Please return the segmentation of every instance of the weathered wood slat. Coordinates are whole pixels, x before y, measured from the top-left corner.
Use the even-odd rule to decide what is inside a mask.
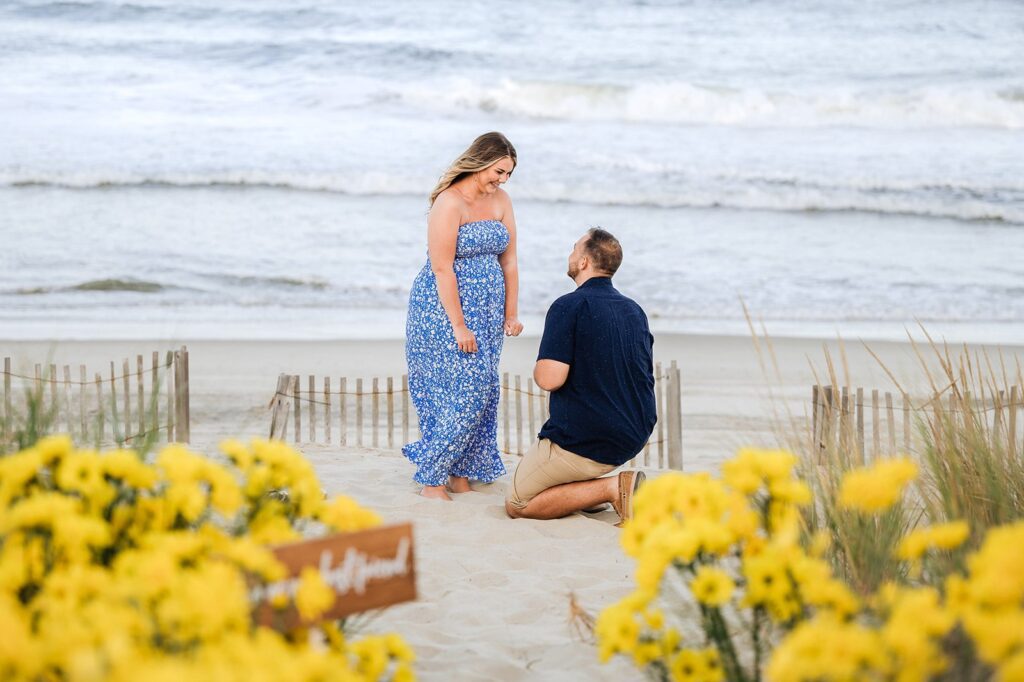
[[[683,470],[683,460],[681,434],[681,375],[676,361],[672,361],[669,370],[670,382],[667,387],[668,395],[666,400],[667,408],[668,450],[668,464],[670,469]]]
[[[137,369],[136,376],[137,398],[137,413],[138,417],[137,422],[138,425],[137,436],[142,438],[146,430],[145,417],[145,401],[144,378],[144,369],[143,356],[138,354],[136,360]]]
[[[79,400],[80,426],[80,435],[83,441],[88,438],[88,430],[86,417],[87,411],[87,372],[85,364],[79,366],[80,372]]]
[[[315,375],[308,375],[308,392],[310,404],[309,407],[309,442],[316,442],[316,415],[317,411],[315,408],[316,393],[315,384]]]
[[[363,379],[359,377],[356,381],[356,393],[355,397],[356,401],[356,443],[358,447],[363,447],[363,403],[362,399],[363,393]]]
[[[59,421],[60,414],[57,387],[57,370],[55,364],[50,364],[49,369],[50,401],[50,412],[55,426]]]
[[[339,404],[340,416],[340,420],[339,443],[344,446],[347,445],[348,426],[347,403],[347,378],[342,377],[339,384],[340,394]]]
[[[65,429],[69,436],[73,436],[72,395],[70,365],[63,365],[63,386],[62,407],[64,414],[64,419]]]
[[[658,362],[655,366],[655,393],[657,420],[655,430],[655,437],[657,441],[657,454],[658,460],[657,467],[662,468],[667,466],[666,456],[665,452],[666,448],[665,438],[664,397],[665,382],[663,376],[662,362]]]
[[[175,400],[174,400],[176,385],[176,377],[173,369],[174,365],[173,360],[174,356],[173,351],[167,351],[165,360],[164,373],[166,385],[167,415],[166,413],[166,427],[167,431],[166,436],[167,442],[173,442],[175,439],[175,422],[177,413]]]
[[[528,418],[528,432],[527,447],[531,447],[537,436],[537,432],[535,419],[534,402],[534,380],[528,377],[526,381],[527,391],[527,395],[526,399]]]
[[[150,405],[151,413],[151,429],[154,433],[154,441],[157,437],[156,431],[160,422],[159,397],[159,351],[153,351],[151,361],[152,362],[151,375]]]
[[[503,440],[504,446],[503,450],[506,454],[511,452],[511,444],[510,423],[509,414],[510,410],[509,397],[509,372],[504,372],[502,382],[502,399],[503,429],[504,435]]]
[[[291,379],[291,390],[293,398],[294,430],[294,441],[298,444],[301,440],[301,410],[300,379],[299,375],[293,375]]]
[[[184,407],[181,425],[184,429],[184,437],[183,442],[190,443],[190,426],[191,422],[190,413],[190,377],[189,352],[187,346],[182,346],[184,382],[180,389],[182,396],[182,400]]]
[[[372,426],[371,445],[375,448],[379,447],[379,428],[380,420],[379,397],[379,377],[372,377]]]
[[[522,402],[522,396],[521,377],[516,374],[515,381],[515,414],[516,454],[522,456],[523,452],[522,423],[523,419]]]
[[[865,430],[864,407],[864,391],[862,387],[857,387],[856,391],[855,406],[856,412],[857,450],[859,459],[859,463],[863,465],[865,460]]]
[[[95,375],[95,383],[97,395],[97,412],[98,414],[96,439],[101,441],[104,437],[105,429],[104,418],[105,410],[103,402],[103,393],[102,389],[103,383],[101,374],[97,372]]]
[[[133,421],[131,411],[131,399],[130,390],[131,384],[130,375],[130,368],[128,359],[124,359],[123,364],[123,380],[122,382],[124,394],[123,398],[124,408],[124,441],[130,440],[130,435],[133,425]]]
[[[123,442],[123,437],[121,429],[122,425],[118,407],[115,363],[111,360],[110,365],[111,412],[111,421],[112,437],[115,442]]]
[[[893,395],[889,392],[885,393],[886,416],[888,432],[889,455],[895,454],[896,450],[896,431],[893,402]]]
[[[324,421],[325,439],[329,445],[332,441],[332,403],[330,387],[330,376],[324,376]]]
[[[872,416],[872,457],[877,458],[881,456],[880,422],[879,389],[873,389],[871,394]]]
[[[390,449],[394,447],[394,428],[395,424],[394,415],[394,382],[393,377],[388,376],[386,380],[387,399],[386,404],[387,428],[387,447]]]

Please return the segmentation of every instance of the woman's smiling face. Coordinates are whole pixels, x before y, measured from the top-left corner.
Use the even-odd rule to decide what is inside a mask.
[[[477,178],[482,191],[489,194],[496,192],[500,185],[508,181],[514,169],[515,165],[511,159],[507,156],[500,159],[490,166],[478,173]]]

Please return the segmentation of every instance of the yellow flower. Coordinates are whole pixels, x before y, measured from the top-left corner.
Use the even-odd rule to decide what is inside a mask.
[[[748,605],[766,605],[774,602],[779,603],[791,594],[792,586],[787,573],[786,563],[782,555],[775,549],[769,549],[758,555],[744,558],[742,569],[746,584],[746,594],[744,600]]]
[[[1021,549],[1024,545],[1024,520],[990,529],[978,551],[968,558],[969,580],[969,589],[973,599],[979,605],[994,608],[1012,607],[1019,608],[1024,599],[1024,561]]]
[[[351,532],[374,527],[380,525],[381,519],[377,514],[357,504],[352,498],[340,495],[335,497],[328,503],[321,506],[317,512],[317,517],[321,522],[337,531],[346,532]]]
[[[53,466],[54,463],[58,462],[72,451],[74,447],[72,439],[67,434],[58,434],[41,438],[32,448],[39,456],[44,466]]]
[[[725,678],[718,659],[717,652],[712,649],[701,650],[689,649],[683,649],[671,661],[669,669],[670,678],[675,682],[719,682]]]
[[[396,633],[390,633],[383,636],[387,650],[390,657],[403,662],[411,662],[415,660],[415,654],[413,650],[401,636]]]
[[[211,464],[204,475],[210,484],[210,505],[219,512],[225,515],[230,516],[237,512],[243,503],[242,493],[239,486],[231,474],[226,470]]]
[[[826,615],[802,622],[786,635],[772,653],[766,671],[768,680],[852,680],[884,678],[890,667],[878,634],[858,624],[845,622],[830,615]]]
[[[804,506],[810,503],[812,499],[810,488],[804,482],[792,479],[776,479],[771,482],[769,486],[769,493],[774,501],[782,502],[800,506]]]
[[[265,544],[281,544],[299,539],[300,535],[292,526],[287,517],[281,515],[279,503],[265,505],[250,523],[249,530],[250,537],[257,542]]]
[[[595,626],[595,632],[599,646],[598,654],[601,662],[605,662],[617,653],[631,654],[636,646],[640,633],[640,625],[637,621],[635,615],[637,611],[637,600],[633,597],[628,597],[602,610],[597,619]]]
[[[37,450],[25,450],[14,454],[0,457],[0,507],[6,507],[29,492],[27,488],[45,466],[42,458]]]
[[[766,450],[758,452],[757,457],[758,465],[764,477],[769,483],[788,478],[792,473],[795,465],[797,461],[797,457],[792,453],[780,450]]]
[[[153,468],[146,465],[135,452],[128,450],[115,450],[104,453],[101,460],[103,471],[110,477],[120,479],[131,488],[140,489],[149,489],[155,484],[158,478],[157,472]]]
[[[971,637],[981,659],[992,665],[998,665],[1012,654],[1024,648],[1024,613],[1019,608],[1015,610],[988,611],[979,609],[970,609],[961,617],[965,629]]]
[[[722,464],[723,479],[727,485],[740,494],[748,496],[753,494],[763,485],[763,480],[756,462],[755,458],[746,451],[741,451],[738,456]]]
[[[721,606],[729,601],[735,589],[735,584],[729,575],[723,570],[708,566],[700,566],[690,586],[691,591],[696,599],[703,604],[711,606]]]
[[[65,491],[78,493],[98,508],[104,507],[112,501],[116,495],[116,490],[106,482],[104,477],[103,462],[97,452],[77,451],[68,454],[64,457],[56,471],[55,481],[60,488]]]
[[[295,604],[304,621],[313,621],[333,606],[336,594],[324,580],[317,569],[307,565],[301,572],[299,585],[295,595]]]
[[[1004,660],[997,668],[997,682],[1024,682],[1024,649]]]
[[[953,549],[960,546],[969,536],[970,530],[966,521],[957,521],[917,529],[908,534],[902,539],[895,552],[897,557],[904,560],[918,560],[928,549]]]
[[[846,474],[841,484],[839,495],[839,502],[842,507],[868,513],[879,512],[895,504],[900,498],[906,485],[916,478],[918,470],[917,465],[907,457],[887,460],[880,460],[872,466],[852,470]]]
[[[253,460],[253,453],[248,449],[239,441],[235,439],[229,439],[220,443],[220,450],[231,459],[235,466],[242,470],[247,469],[251,464]]]
[[[379,637],[367,637],[353,644],[351,648],[354,654],[358,657],[357,670],[369,680],[376,680],[382,675],[388,664],[387,648],[383,639]]]

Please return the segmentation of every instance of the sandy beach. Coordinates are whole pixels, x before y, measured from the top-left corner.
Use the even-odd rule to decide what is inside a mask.
[[[412,467],[397,450],[299,444],[315,466],[327,493],[346,493],[381,513],[387,521],[415,523],[420,600],[384,611],[369,628],[400,630],[419,653],[418,671],[425,680],[634,679],[640,675],[620,659],[600,667],[593,647],[577,636],[570,622],[569,594],[575,594],[580,604],[593,613],[630,590],[632,563],[620,552],[614,512],[544,522],[507,519],[503,510],[504,480],[478,487],[449,504],[422,499],[411,479]],[[799,420],[807,411],[815,372],[825,373],[825,347],[840,365],[842,353],[836,341],[779,338],[757,344],[752,337],[658,335],[655,346],[658,361],[680,363],[682,381],[682,439],[685,471],[713,470],[741,444],[776,445],[775,424],[789,412]],[[355,377],[398,376],[404,371],[403,345],[399,340],[314,342],[190,341],[192,444],[198,450],[211,452],[224,437],[266,437],[269,421],[268,405],[279,372]],[[177,345],[167,342],[0,342],[0,353],[23,369],[36,362],[71,363],[101,367],[111,361]],[[871,342],[867,343],[905,387],[923,389],[917,354],[909,343]],[[892,382],[859,340],[844,343],[851,385],[892,390]],[[531,369],[538,338],[529,336],[508,340],[502,370],[525,374]],[[1001,351],[1008,367],[1024,358],[1022,347],[986,348],[992,356]],[[508,456],[505,463],[510,470],[516,459]]]

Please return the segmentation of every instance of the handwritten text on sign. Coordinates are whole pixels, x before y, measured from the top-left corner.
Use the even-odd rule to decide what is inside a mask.
[[[297,611],[291,606],[283,612],[275,612],[269,603],[277,596],[283,594],[292,602],[299,583],[299,575],[304,567],[315,566],[325,581],[337,594],[333,605],[319,620],[332,620],[351,614],[416,599],[412,524],[401,524],[352,533],[341,533],[322,538],[275,547],[274,554],[288,569],[288,577],[283,580],[254,588],[251,594],[254,601],[260,604],[257,608],[258,620],[263,624],[287,627],[298,625],[300,621]]]

